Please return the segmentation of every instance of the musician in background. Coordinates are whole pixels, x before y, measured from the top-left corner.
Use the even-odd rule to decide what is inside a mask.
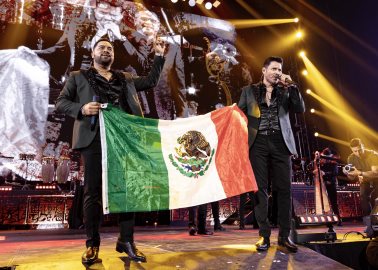
[[[336,152],[329,148],[326,148],[322,150],[320,158],[320,167],[322,172],[322,176],[326,187],[327,193],[333,212],[338,218],[339,222],[338,221],[338,226],[342,226],[342,221],[340,216],[339,209],[337,201],[337,188],[336,190],[337,185],[338,165],[337,161],[339,160],[339,156]]]
[[[378,194],[378,154],[376,151],[365,149],[364,145],[360,138],[353,138],[350,142],[350,146],[352,153],[348,158],[348,164],[354,165],[355,169],[348,172],[347,177],[351,180],[356,180],[360,182],[360,193],[361,205],[363,217],[369,216],[370,215],[375,198],[377,198]]]

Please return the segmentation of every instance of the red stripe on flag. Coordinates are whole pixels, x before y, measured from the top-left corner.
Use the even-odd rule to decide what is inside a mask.
[[[255,178],[249,159],[248,133],[246,123],[247,123],[247,119],[240,109],[235,104],[212,112],[211,114],[211,118],[215,125],[218,136],[218,147],[215,158],[217,170],[225,192],[228,198],[234,196],[251,191],[257,191],[257,186]]]

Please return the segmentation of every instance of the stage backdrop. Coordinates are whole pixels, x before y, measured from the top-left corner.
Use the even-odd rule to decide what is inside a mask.
[[[91,47],[100,37],[107,35],[115,44],[115,60],[113,67],[119,70],[127,71],[140,76],[148,73],[154,57],[153,44],[157,37],[163,38],[169,45],[165,63],[159,84],[153,89],[139,93],[139,98],[146,117],[164,119],[172,119],[206,113],[238,101],[241,87],[251,83],[251,75],[236,47],[236,33],[234,27],[226,21],[155,7],[148,7],[128,1],[60,0],[12,0],[0,2],[0,109],[1,125],[0,156],[9,158],[0,160],[6,168],[26,177],[30,180],[42,180],[42,168],[50,165],[53,159],[56,166],[68,157],[70,161],[70,172],[68,180],[80,177],[80,157],[70,149],[72,126],[72,120],[54,112],[54,102],[70,72],[74,70],[88,68],[91,64]],[[18,159],[20,153],[36,154],[35,160],[29,162],[28,166]],[[58,176],[53,174],[44,176],[46,182]],[[29,167],[29,172],[25,172],[25,167]]]

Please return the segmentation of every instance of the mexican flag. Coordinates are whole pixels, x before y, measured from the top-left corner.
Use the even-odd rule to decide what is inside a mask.
[[[110,105],[100,111],[100,126],[102,150],[103,196],[103,203],[104,213],[111,213],[166,210],[194,206],[231,197],[242,193],[258,190],[249,159],[249,151],[247,135],[247,119],[236,105],[225,107],[204,115],[174,120],[161,120],[151,119],[130,115]]]

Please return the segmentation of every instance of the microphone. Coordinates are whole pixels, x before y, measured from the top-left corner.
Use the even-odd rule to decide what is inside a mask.
[[[297,84],[295,82],[287,78],[285,78],[285,83],[290,84]]]
[[[276,75],[276,79],[278,79],[283,83],[284,82],[286,84],[297,84],[295,82],[286,77],[283,82],[281,79],[282,75]]]
[[[90,121],[90,128],[92,132],[95,128],[97,120],[97,115],[92,115]],[[99,96],[95,95],[92,97],[92,101],[95,102],[99,102]]]
[[[108,29],[107,32],[108,37],[110,41],[110,42],[114,42],[115,38],[114,39],[114,35],[112,31],[112,30]]]

